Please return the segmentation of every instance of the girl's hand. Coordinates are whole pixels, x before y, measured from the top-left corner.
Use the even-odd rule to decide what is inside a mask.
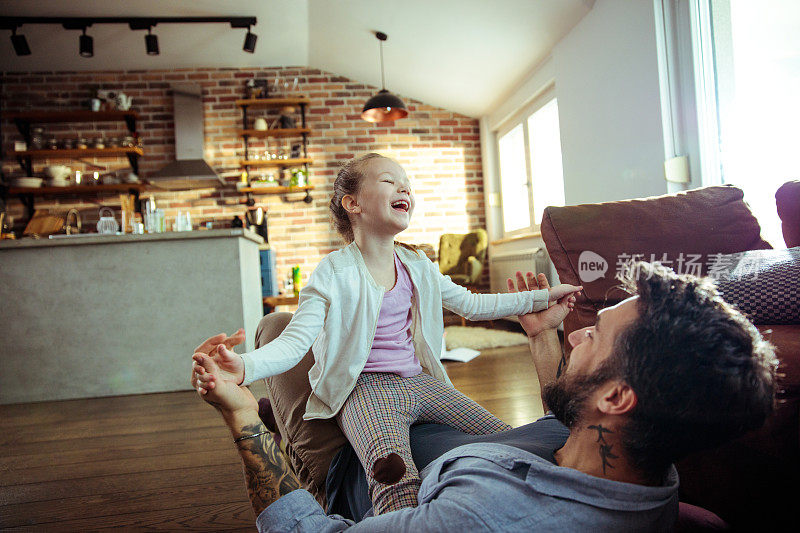
[[[582,286],[576,286],[568,284],[561,284],[549,289],[549,302],[557,302],[567,295],[571,295],[574,293],[580,292],[582,290]],[[541,276],[544,274],[538,274]]]
[[[244,381],[244,364],[240,355],[226,348],[223,343],[207,355],[215,363],[215,373],[218,378],[238,386]],[[198,385],[198,392],[204,395],[203,389],[209,390],[201,379]],[[196,354],[192,357],[195,361],[195,371],[198,368]]]
[[[196,388],[205,401],[217,408],[225,416],[229,416],[239,411],[250,412],[258,412],[258,405],[255,399],[246,387],[240,387],[231,381],[225,378],[225,373],[219,366],[214,357],[201,353],[194,353],[193,358],[193,372],[196,377],[193,381],[197,383]]]
[[[556,304],[543,311],[518,316],[520,322],[528,337],[534,337],[543,331],[556,328],[573,308],[576,298],[573,291],[568,291]],[[522,292],[527,290],[548,289],[552,295],[554,289],[550,289],[549,283],[545,275],[541,273],[535,276],[532,272],[528,272],[526,278],[519,270],[516,274],[516,287],[512,279],[507,279],[508,292]],[[561,285],[558,287],[573,287],[569,285]]]
[[[245,330],[241,328],[231,336],[221,333],[208,339],[195,349],[193,359],[195,359],[190,380],[192,387],[198,390],[199,394],[204,394],[201,389],[199,378],[196,355],[207,355],[215,362],[218,376],[237,385],[241,384],[244,378],[244,365],[240,356],[229,349],[245,341]]]

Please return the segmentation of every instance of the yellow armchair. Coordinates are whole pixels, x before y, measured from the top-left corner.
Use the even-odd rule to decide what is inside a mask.
[[[439,248],[439,269],[442,274],[450,276],[455,283],[466,286],[478,284],[482,273],[488,246],[488,236],[485,230],[479,229],[466,234],[444,234],[440,237]]]

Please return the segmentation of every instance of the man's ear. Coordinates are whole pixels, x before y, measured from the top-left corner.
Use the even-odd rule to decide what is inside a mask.
[[[345,210],[349,213],[353,214],[361,212],[361,208],[358,204],[354,196],[350,195],[345,195],[342,199],[342,205]]]
[[[597,409],[604,414],[613,415],[623,415],[631,412],[636,405],[638,401],[637,395],[627,383],[619,381],[611,381],[605,386],[601,387],[601,394],[597,400]]]

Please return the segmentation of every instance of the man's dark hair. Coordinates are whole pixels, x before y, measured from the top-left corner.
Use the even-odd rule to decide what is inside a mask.
[[[693,452],[713,447],[761,426],[772,411],[774,403],[777,362],[773,348],[746,317],[722,299],[711,279],[679,274],[657,263],[632,262],[620,276],[624,290],[639,297],[636,302],[638,317],[622,331],[615,341],[613,352],[607,362],[616,370],[616,374],[634,390],[638,400],[622,432],[623,445],[635,466],[648,473],[661,473],[670,464]]]

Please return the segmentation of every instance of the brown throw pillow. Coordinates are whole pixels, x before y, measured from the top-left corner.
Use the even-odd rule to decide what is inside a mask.
[[[347,441],[334,419],[303,421],[307,401],[311,392],[308,373],[315,360],[310,349],[301,362],[290,370],[282,374],[265,379],[268,396],[272,406],[278,428],[286,446],[286,452],[292,467],[304,488],[309,491],[324,508],[326,504],[325,483],[329,467],[334,455]],[[291,320],[292,313],[270,313],[261,320],[256,333],[256,347],[263,346],[278,336]]]

